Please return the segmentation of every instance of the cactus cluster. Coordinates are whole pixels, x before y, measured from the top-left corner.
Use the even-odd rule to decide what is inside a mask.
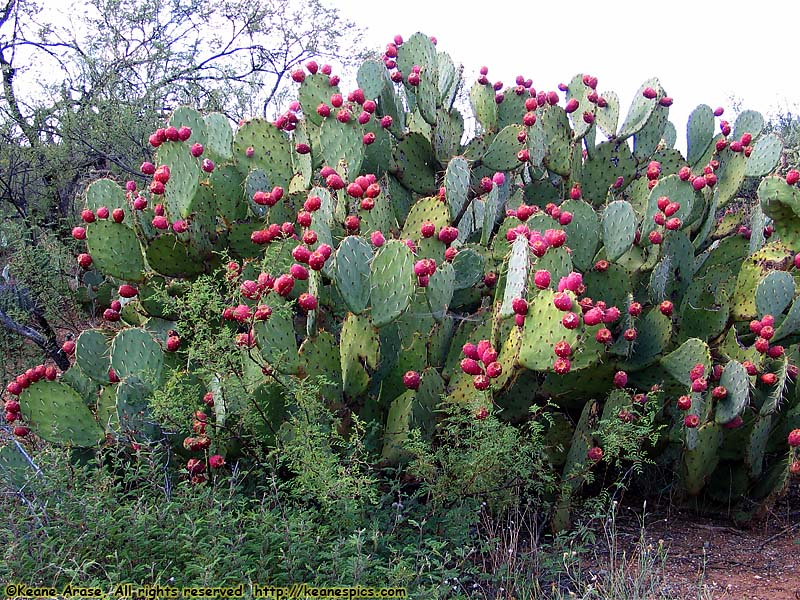
[[[75,364],[56,381],[29,378],[12,389],[18,417],[38,435],[52,442],[89,447],[112,435],[156,440],[163,434],[149,413],[148,399],[176,369],[191,377],[194,367],[175,327],[175,304],[167,301],[200,274],[220,274],[239,285],[217,322],[249,383],[247,391],[263,403],[277,433],[291,408],[280,381],[322,376],[327,404],[381,426],[383,461],[401,461],[404,441],[414,427],[434,437],[439,402],[470,403],[479,419],[493,409],[509,419],[524,419],[533,403],[546,398],[563,410],[551,437],[568,448],[557,523],[567,524],[570,499],[582,480],[569,475],[604,460],[596,431],[599,419],[635,420],[646,403],[659,403],[663,457],[673,460],[685,493],[769,502],[800,467],[797,449],[800,408],[796,388],[800,309],[796,282],[800,265],[800,173],[773,176],[783,147],[757,112],[743,111],[732,125],[705,104],[694,110],[687,126],[687,156],[675,149],[676,130],[667,118],[672,101],[656,78],[643,82],[623,119],[616,94],[599,90],[597,78],[581,73],[552,91],[537,90],[521,75],[511,87],[490,83],[484,67],[468,93],[477,131],[465,142],[465,116],[455,106],[462,71],[430,38],[420,33],[388,45],[383,60],[367,60],[357,71],[358,88],[344,95],[329,67],[310,63],[293,71],[298,99],[274,122],[253,118],[232,129],[225,117],[180,107],[151,138],[156,160],[141,167],[146,186],[103,179],[88,186],[82,225],[72,231],[87,247],[77,258],[86,280],[108,283],[119,292],[103,314],[109,325],[84,332],[66,349]],[[202,382],[193,434],[183,443],[190,452],[210,449],[207,431],[234,417],[224,409],[228,373]],[[757,207],[719,215],[751,179],[759,179]],[[194,481],[202,481],[206,463],[194,456],[186,465]],[[221,468],[225,459],[216,454],[209,466]]]

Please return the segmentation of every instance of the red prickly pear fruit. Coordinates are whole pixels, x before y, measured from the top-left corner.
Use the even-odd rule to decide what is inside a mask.
[[[413,268],[415,275],[419,277],[421,276],[428,275],[428,265],[426,260],[420,260],[415,263]]]
[[[23,389],[27,389],[31,383],[30,378],[24,373],[16,377],[15,382]]]
[[[482,362],[486,365],[496,361],[498,357],[497,351],[494,348],[490,347],[483,351],[480,357],[481,362]]]
[[[493,189],[494,185],[492,179],[486,176],[481,179],[480,184],[482,192],[489,192]]]
[[[94,222],[96,217],[94,212],[88,209],[82,211],[81,216],[82,220],[86,223],[90,223]]]
[[[717,386],[712,389],[712,398],[719,400],[724,399],[728,395],[727,389],[723,386]]]
[[[277,277],[273,285],[273,288],[276,293],[281,296],[284,297],[288,296],[293,288],[294,284],[294,276],[287,274],[283,274]]]
[[[446,248],[444,255],[446,262],[453,262],[459,251],[454,247],[450,246],[450,247]]]
[[[150,192],[155,195],[163,195],[166,189],[164,183],[157,181],[152,181],[149,186]]]
[[[55,367],[51,366],[46,366],[45,371],[44,378],[49,381],[54,381],[57,377],[57,371]]]
[[[306,211],[302,211],[298,213],[296,220],[299,225],[303,227],[309,227],[312,222],[312,214]]]
[[[459,231],[456,227],[447,226],[442,228],[441,228],[438,235],[438,239],[445,244],[448,245],[457,239]]]
[[[120,320],[120,313],[108,307],[103,313],[103,318],[110,322],[116,322]]]
[[[480,340],[476,347],[477,356],[475,357],[477,360],[481,360],[488,349],[489,351],[492,347],[490,340]]]
[[[665,300],[659,304],[659,311],[664,315],[668,317],[672,315],[674,307],[673,303],[669,300]]]
[[[559,224],[563,226],[569,225],[573,221],[573,216],[571,212],[567,211],[562,211],[559,217]]]
[[[761,321],[763,326],[773,327],[775,322],[775,321],[774,317],[770,314],[766,314],[762,317]]]
[[[687,181],[691,178],[692,174],[691,175],[691,170],[688,166],[684,166],[679,170],[678,174],[679,178],[683,181]]]
[[[760,379],[763,384],[770,386],[774,385],[777,381],[777,377],[775,373],[765,373],[761,375]]]
[[[627,373],[623,371],[617,371],[613,378],[613,382],[615,386],[619,388],[623,388],[627,385],[628,379]]]
[[[665,224],[665,229],[672,231],[676,231],[680,229],[682,225],[682,221],[676,217],[667,220]]]
[[[697,176],[692,181],[692,185],[694,189],[698,191],[703,189],[707,183],[706,179],[702,176]]]
[[[565,340],[561,340],[554,345],[554,351],[557,356],[563,358],[569,358],[572,352],[572,349],[569,343]]]
[[[204,395],[203,400],[204,404],[209,407],[214,407],[214,397],[213,392],[209,391]]]
[[[327,244],[321,244],[316,250],[327,260],[329,259],[332,253],[332,247]]]
[[[311,152],[311,148],[308,144],[304,143],[297,143],[295,146],[295,150],[298,154],[303,155],[308,154]]]
[[[653,214],[653,220],[656,225],[664,226],[666,222],[666,219],[664,214],[660,212]]]
[[[21,394],[24,388],[16,381],[13,381],[6,385],[6,390],[9,394],[17,396]]]
[[[294,260],[300,263],[307,263],[311,252],[308,248],[302,245],[297,245],[292,251],[292,256]]]
[[[607,271],[610,265],[610,264],[607,260],[603,259],[602,259],[598,261],[597,261],[594,266],[594,270],[599,272],[603,272]]]
[[[308,229],[303,234],[302,239],[304,243],[308,245],[312,245],[316,243],[318,238],[317,234],[314,230]]]
[[[708,383],[706,379],[701,377],[692,382],[691,388],[693,392],[702,393],[706,391],[708,387]]]
[[[615,306],[613,306],[606,309],[603,313],[603,323],[610,324],[616,322],[620,318],[621,314],[620,310]]]
[[[113,368],[109,368],[108,372],[108,376],[109,382],[114,383],[119,383],[120,379]]]
[[[579,105],[579,101],[575,98],[571,98],[565,105],[565,112],[569,114],[574,112],[578,109]]]
[[[689,373],[690,381],[694,381],[704,376],[705,370],[705,366],[701,363],[696,363],[692,368]]]
[[[106,219],[109,217],[110,213],[109,209],[104,206],[97,209],[97,218],[102,219]]]
[[[774,359],[779,358],[783,355],[785,350],[783,346],[779,345],[769,346],[769,348],[767,351],[767,356]]]
[[[170,169],[167,165],[162,165],[155,171],[154,176],[154,180],[161,183],[165,184],[169,181],[171,174]]]
[[[156,171],[156,168],[154,164],[150,162],[143,162],[140,167],[141,173],[145,175],[150,176],[154,175]]]
[[[677,403],[677,408],[680,410],[685,411],[690,409],[692,405],[692,399],[687,395],[683,395],[678,398]]]
[[[139,210],[140,211],[146,208],[148,204],[147,199],[139,195],[133,202],[133,206],[135,210]]]
[[[637,337],[637,331],[633,328],[627,328],[623,333],[623,338],[627,341],[631,342],[635,340]]]
[[[490,363],[486,367],[486,374],[488,378],[493,379],[499,377],[502,373],[502,366],[500,362],[495,361]]]
[[[72,237],[77,240],[86,240],[86,232],[85,228],[81,227],[76,227],[72,229]]]
[[[555,247],[559,247],[563,246],[567,239],[567,235],[565,231],[558,229],[549,229],[545,231],[544,239],[550,246]]]
[[[191,146],[190,150],[190,154],[194,157],[196,158],[200,157],[203,153],[204,149],[203,145],[199,143],[196,143]]]
[[[478,361],[472,358],[463,358],[460,364],[461,369],[465,374],[472,375],[479,375],[483,373],[483,370]]]
[[[608,329],[604,327],[598,330],[595,335],[595,339],[598,343],[606,345],[611,343],[613,340],[612,332]]]
[[[209,466],[214,469],[218,469],[223,467],[225,465],[225,461],[224,457],[218,454],[216,454],[209,457]]]
[[[742,362],[742,365],[745,367],[746,371],[749,376],[754,376],[758,374],[757,368],[753,362],[747,360]]]
[[[306,293],[304,293],[299,296],[298,300],[298,304],[302,310],[308,312],[316,309],[318,305],[317,299],[313,295]]]
[[[517,297],[512,300],[512,308],[515,314],[520,315],[526,315],[528,312],[528,304],[526,300],[520,297]]]
[[[800,253],[796,253],[793,259],[793,264],[796,269],[800,269]]]
[[[793,429],[788,435],[787,439],[789,446],[793,448],[800,447],[800,429]]]
[[[80,267],[84,269],[88,269],[91,265],[93,261],[92,257],[86,253],[82,253],[77,256],[77,261]]]
[[[529,151],[526,149],[522,149],[524,150],[520,150],[517,154],[517,160],[520,162],[528,162],[530,157]]]
[[[656,90],[651,87],[647,87],[643,90],[642,95],[647,99],[654,99],[658,96]]]
[[[344,188],[345,184],[341,177],[337,173],[333,173],[329,175],[325,179],[326,186],[334,190],[339,190]]]
[[[716,117],[720,117],[724,113],[724,109],[722,107],[718,107],[713,111],[713,115]]]
[[[71,340],[66,340],[61,347],[62,352],[68,356],[72,356],[74,354],[76,347],[75,341]]]
[[[719,139],[715,145],[717,152],[721,152],[726,148],[728,144],[727,140],[723,139]]]
[[[527,127],[531,127],[535,125],[537,118],[536,114],[533,112],[527,112],[523,117],[523,124]]]
[[[410,86],[415,87],[419,85],[421,81],[420,73],[412,71],[407,77],[407,81]]]
[[[426,221],[421,224],[420,231],[422,238],[430,238],[434,236],[436,232],[435,224],[429,221]]]
[[[670,107],[673,103],[673,98],[668,96],[664,96],[659,100],[659,104],[664,107]]]
[[[321,198],[317,196],[309,196],[304,203],[304,210],[308,212],[314,212],[321,207]]]
[[[325,118],[329,117],[331,113],[331,108],[325,103],[320,103],[316,109],[317,114],[322,117]]]
[[[481,353],[476,345],[471,343],[467,343],[462,346],[462,353],[468,358],[475,360],[480,360],[480,355]]]
[[[486,407],[482,406],[475,411],[475,419],[478,420],[485,420],[488,416],[488,411]]]
[[[254,316],[255,321],[264,321],[268,319],[271,315],[272,311],[271,307],[264,305],[259,305],[256,309]]]
[[[304,71],[300,68],[291,71],[291,76],[292,80],[298,83],[302,83],[306,76]]]
[[[304,281],[308,279],[309,275],[308,270],[303,266],[296,263],[291,265],[290,270],[290,274],[295,280]]]
[[[515,325],[518,327],[524,327],[525,319],[525,315],[516,314],[514,315],[515,319]]]
[[[186,126],[181,126],[178,130],[178,141],[186,141],[192,136],[192,131],[190,127]]]
[[[573,301],[570,295],[566,293],[560,292],[554,296],[553,302],[556,308],[562,311],[569,311],[573,305]]]
[[[377,108],[377,103],[373,100],[365,100],[362,107],[364,111],[373,114]]]
[[[110,307],[112,311],[120,312],[122,308],[121,302],[119,300],[115,300],[110,303]]]
[[[214,162],[207,158],[202,161],[201,167],[204,172],[211,173],[214,169],[215,167]]]
[[[554,372],[560,375],[564,375],[570,372],[571,366],[571,361],[567,358],[563,358],[559,357],[554,361],[553,368]]]
[[[597,308],[593,308],[584,313],[584,321],[587,326],[593,326],[598,324],[602,322],[603,318],[603,312]]]
[[[588,459],[594,462],[598,462],[602,460],[603,456],[603,451],[601,447],[593,446],[588,450],[587,455]]]
[[[163,216],[155,216],[152,221],[153,227],[160,230],[165,230],[169,228],[169,223],[166,217],[162,215]]]
[[[516,215],[519,220],[525,222],[531,216],[535,213],[534,207],[526,204],[521,204],[516,210]]]
[[[111,212],[112,220],[116,223],[122,223],[126,214],[122,208],[116,208]]]
[[[162,143],[161,139],[155,134],[153,134],[149,136],[148,140],[151,145],[156,148],[160,146]]]
[[[594,114],[590,112],[586,111],[585,111],[582,116],[583,121],[588,124],[592,124],[594,122],[595,118]]]
[[[358,115],[357,120],[359,124],[364,125],[369,122],[371,118],[371,114],[367,111],[363,111]]]
[[[648,236],[649,239],[652,244],[657,245],[661,244],[663,241],[663,235],[658,231],[651,231]]]
[[[172,227],[173,231],[178,234],[185,233],[188,229],[188,223],[183,220],[178,220],[172,223]]]
[[[320,68],[320,72],[325,75],[329,75],[332,73],[332,69],[331,65],[327,64],[323,64]]]
[[[386,115],[381,118],[380,123],[381,127],[385,129],[391,127],[393,120],[392,122],[392,117],[388,115]]]
[[[405,387],[411,390],[417,390],[419,387],[421,378],[419,373],[415,371],[411,370],[406,372],[403,376],[403,383]]]
[[[486,376],[488,375],[481,374],[473,376],[473,385],[476,390],[483,391],[489,388],[490,384],[490,379]]]
[[[628,310],[628,314],[635,317],[640,315],[642,311],[642,306],[639,302],[634,302],[629,305]]]
[[[797,184],[800,179],[800,171],[793,169],[787,172],[785,179],[787,184],[792,185]]]
[[[769,341],[762,337],[758,337],[754,343],[754,347],[759,354],[764,354],[768,352],[769,348]]]
[[[666,217],[671,217],[677,213],[680,209],[680,204],[676,202],[670,202],[662,209]]]
[[[685,427],[692,429],[697,428],[699,424],[700,420],[697,414],[689,414],[684,417],[684,423]]]
[[[358,216],[354,215],[350,215],[346,217],[344,224],[346,229],[350,232],[354,232],[358,231],[360,224],[360,220]]]
[[[350,197],[356,198],[360,198],[364,195],[364,191],[362,187],[356,183],[351,183],[347,185],[346,192]]]
[[[384,245],[386,240],[381,231],[375,231],[371,234],[370,239],[372,244],[377,247],[380,247]]]
[[[180,338],[177,336],[170,336],[167,338],[166,347],[168,352],[173,352],[177,351],[180,346]]]
[[[168,141],[179,141],[179,133],[177,128],[173,126],[169,126],[164,130],[166,139]]]
[[[188,471],[191,475],[198,475],[204,472],[206,468],[205,463],[199,459],[192,458],[187,461],[186,467]]]
[[[25,437],[30,434],[30,429],[24,426],[15,426],[13,430],[14,435],[18,437]]]
[[[565,328],[570,330],[575,329],[579,326],[580,322],[580,317],[576,313],[572,312],[567,312],[562,319],[562,324]]]
[[[128,284],[121,284],[118,289],[118,293],[121,297],[126,298],[132,298],[138,295],[138,291],[135,287]]]
[[[5,411],[12,413],[19,413],[21,409],[18,401],[14,400],[7,400],[5,403]],[[13,395],[18,395],[17,393]]]
[[[760,331],[758,333],[763,339],[770,340],[774,335],[775,331],[773,327],[769,325],[765,325],[762,320]]]

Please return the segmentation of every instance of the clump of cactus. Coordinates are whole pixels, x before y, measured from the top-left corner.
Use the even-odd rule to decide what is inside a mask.
[[[558,466],[566,475],[555,526],[568,524],[570,500],[583,480],[567,476],[605,460],[596,429],[601,418],[633,422],[648,403],[657,403],[658,418],[666,427],[658,450],[674,464],[684,493],[728,500],[748,496],[766,507],[799,469],[800,409],[796,389],[800,310],[796,280],[800,262],[800,172],[772,176],[783,148],[756,111],[743,111],[732,124],[705,104],[694,109],[687,126],[687,155],[675,150],[676,129],[668,120],[671,99],[656,78],[644,82],[623,117],[616,94],[598,89],[598,78],[581,73],[555,91],[537,90],[522,77],[505,90],[489,83],[485,68],[468,92],[477,130],[464,144],[466,116],[453,105],[462,82],[460,68],[425,35],[417,33],[401,44],[390,44],[383,61],[368,60],[358,69],[358,89],[343,94],[329,66],[306,65],[291,73],[298,86],[297,100],[274,122],[251,118],[233,130],[225,116],[179,108],[150,139],[156,158],[142,165],[143,183],[99,179],[88,186],[83,221],[72,233],[87,246],[77,259],[87,278],[112,283],[119,295],[103,313],[108,325],[84,332],[63,348],[75,361],[61,377],[23,377],[8,385],[7,415],[49,442],[91,447],[112,435],[157,440],[163,433],[149,413],[148,399],[176,372],[201,380],[192,432],[184,439],[188,473],[196,483],[205,479],[204,453],[216,450],[208,465],[219,470],[235,450],[214,446],[214,428],[237,417],[225,400],[234,375],[220,372],[209,377],[189,357],[171,297],[181,297],[187,282],[207,273],[228,279],[233,289],[216,321],[219,336],[227,336],[249,395],[267,404],[271,433],[279,432],[292,403],[282,395],[287,381],[323,376],[325,401],[342,414],[354,414],[381,427],[381,460],[392,464],[404,459],[404,441],[413,427],[434,437],[439,403],[468,403],[479,420],[493,410],[512,420],[525,419],[532,404],[545,398],[563,410],[565,427],[553,428],[552,442],[569,450]],[[724,212],[746,180],[758,179],[758,204],[748,213]]]

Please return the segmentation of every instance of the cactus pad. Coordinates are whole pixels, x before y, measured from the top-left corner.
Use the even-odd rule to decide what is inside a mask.
[[[99,443],[104,437],[104,431],[98,424],[82,398],[70,387],[57,381],[38,381],[22,392],[19,398],[21,409],[34,432],[47,441],[58,444],[80,447],[90,447]]]

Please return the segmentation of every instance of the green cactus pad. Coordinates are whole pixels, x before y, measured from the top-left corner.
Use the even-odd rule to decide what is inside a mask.
[[[81,371],[96,381],[103,383],[108,383],[108,372],[110,365],[110,349],[111,341],[99,330],[90,329],[81,333],[76,342],[75,359]]]
[[[258,258],[264,255],[264,250],[262,246],[256,244],[251,241],[251,236],[254,231],[262,229],[264,227],[262,223],[237,223],[232,226],[228,236],[228,242],[231,252],[236,256],[243,259],[252,258]]]
[[[153,391],[152,386],[143,379],[134,375],[128,377],[118,384],[116,391],[116,402],[117,418],[121,434],[131,436],[135,439],[155,441],[162,436],[158,425],[153,419],[148,400]]]
[[[384,82],[383,78],[386,67],[378,60],[369,59],[364,61],[359,68],[357,74],[357,83],[367,99],[375,99],[379,97],[383,88]],[[331,92],[329,92],[327,97],[313,105],[313,110],[316,115],[316,105],[323,101],[329,104],[329,99]],[[301,104],[304,108],[304,114],[308,114],[307,110],[301,98]],[[311,106],[311,102],[306,102],[306,105]],[[303,84],[311,78],[307,77]],[[326,76],[326,84],[328,78]]]
[[[560,106],[549,106],[543,110],[540,120],[546,148],[545,156],[543,162],[549,170],[565,177],[570,176],[572,157],[572,132],[566,112]]]
[[[687,162],[692,166],[697,165],[705,154],[711,143],[714,138],[714,117],[712,109],[708,106],[703,104],[695,108],[689,117],[687,125]]]
[[[627,201],[619,200],[608,204],[603,213],[602,223],[603,233],[603,242],[606,252],[606,256],[609,261],[616,261],[631,247],[634,241],[636,230],[636,216],[633,208]]]
[[[591,102],[588,98],[588,94],[592,91],[583,81],[583,74],[578,74],[573,77],[568,86],[565,99],[569,100],[575,98],[578,102],[578,108],[569,117],[573,126],[575,138],[582,138],[588,133],[592,126],[591,123],[587,123],[583,117],[584,113],[588,113],[594,116],[596,109],[596,103]]]
[[[593,265],[600,232],[600,222],[593,208],[587,203],[581,200],[569,200],[561,204],[562,211],[570,211],[574,217],[570,223],[562,227],[568,236],[566,244],[572,251],[571,255],[573,264],[583,271],[588,270]]]
[[[630,273],[622,267],[612,263],[606,271],[591,271],[584,273],[583,278],[587,291],[587,295],[595,300],[602,300],[609,306],[617,306],[624,315],[627,304],[627,295],[632,285]]]
[[[800,299],[795,299],[792,304],[785,318],[775,329],[775,333],[772,339],[776,342],[800,331]]]
[[[448,109],[452,106],[455,101],[457,93],[461,84],[461,75],[463,71],[463,67],[456,68],[455,64],[449,54],[445,52],[438,52],[437,56],[439,80],[438,84],[439,94],[439,104]]]
[[[525,296],[528,276],[531,265],[531,256],[527,238],[520,236],[513,242],[511,252],[507,262],[503,299],[499,312],[499,317],[507,317],[515,314],[512,305],[514,299]]]
[[[616,182],[619,177],[623,177],[623,187],[631,180],[636,172],[636,163],[626,143],[617,141],[606,141],[595,147],[590,156],[583,165],[580,174],[576,177],[581,183],[581,187],[584,199],[595,206],[602,204],[606,199],[610,189]]]
[[[74,389],[89,405],[97,393],[99,384],[83,372],[76,362],[66,371],[60,376],[60,381]],[[108,383],[108,373],[102,383]]]
[[[99,426],[91,412],[77,392],[67,385],[60,382],[43,380],[30,385],[19,397],[21,410],[34,432],[42,438],[52,443],[80,447],[91,447],[99,443],[104,437],[103,429]]]
[[[643,83],[638,90],[635,95],[627,116],[617,135],[618,138],[624,139],[639,132],[644,128],[658,104],[657,98],[649,99],[644,97],[643,92],[645,88],[650,87],[656,90],[659,95],[663,95],[663,89],[657,78],[651,78]]]
[[[120,379],[124,379],[129,376],[135,375],[148,382],[154,384],[160,380],[164,361],[164,353],[161,347],[145,329],[139,328],[132,328],[119,331],[111,345],[111,366]]]
[[[719,425],[712,423],[706,423],[697,429],[697,442],[694,450],[687,450],[684,454],[684,461],[685,471],[683,481],[684,486],[688,494],[697,496],[703,488],[707,479],[714,471],[719,461],[718,450],[722,442],[722,432]]]
[[[717,171],[718,182],[715,188],[715,193],[718,208],[724,207],[729,201],[733,199],[743,183],[745,179],[747,160],[743,153],[729,153],[728,155]]]
[[[764,177],[775,169],[777,165],[783,150],[783,145],[779,137],[773,133],[762,137],[753,145],[753,149],[751,155],[747,159],[747,163],[745,171],[745,175],[749,177]]]
[[[730,300],[736,280],[729,270],[720,268],[703,277],[695,277],[685,292],[679,311],[678,328],[680,342],[695,336],[705,339],[713,339],[722,333],[727,325],[730,311]]]
[[[726,423],[739,416],[749,403],[750,390],[749,379],[745,367],[736,360],[731,360],[724,368],[719,384],[727,389],[727,396],[716,404],[715,417],[716,422],[721,424]]]
[[[695,338],[690,338],[675,350],[661,358],[661,364],[670,374],[674,378],[681,383],[688,386],[691,385],[690,370],[697,364],[703,364],[707,373],[711,367],[711,358],[709,348],[705,341]]]
[[[156,272],[168,277],[181,277],[192,278],[204,272],[205,266],[203,260],[193,247],[177,238],[177,236],[170,234],[166,234],[155,239],[149,244],[146,251],[147,261],[150,267]]]
[[[668,123],[669,108],[659,104],[653,110],[645,125],[634,136],[634,154],[637,159],[641,161],[645,161],[655,152],[657,147],[662,141],[665,129]]]
[[[776,233],[785,244],[796,251],[800,251],[800,188],[788,184],[780,177],[775,176],[764,178],[759,185],[757,194],[764,214],[773,219]]]
[[[322,157],[326,165],[336,168],[343,160],[347,167],[347,180],[353,180],[360,172],[364,157],[363,128],[354,121],[343,123],[334,118],[327,118],[320,127],[320,140]],[[345,174],[340,173],[344,179]]]
[[[453,261],[453,267],[455,272],[454,291],[467,289],[472,287],[482,280],[485,267],[485,260],[482,255],[471,248],[464,248],[459,251]]]
[[[446,318],[448,309],[452,299],[455,288],[455,271],[453,265],[445,262],[439,266],[434,274],[430,277],[428,285],[425,291],[428,306],[433,316],[437,321],[441,321]]]
[[[331,106],[330,98],[333,94],[341,92],[337,86],[331,86],[329,76],[319,73],[307,75],[298,88],[298,98],[305,118],[316,126],[320,126],[326,119],[319,115],[316,109],[322,103]],[[375,61],[366,61],[359,70],[358,82],[365,94],[366,98],[374,99],[379,95],[382,84],[381,73],[375,73],[371,79],[373,89],[364,89],[362,82],[362,69],[371,70]],[[333,115],[328,120],[335,119]]]
[[[732,301],[732,315],[738,320],[748,320],[756,317],[758,311],[755,302],[755,296],[758,285],[764,276],[774,270],[784,270],[791,265],[793,251],[780,242],[772,242],[754,254],[746,258],[743,262],[737,280],[735,292]]]
[[[506,127],[513,124],[520,124],[527,111],[525,108],[525,100],[529,97],[528,90],[524,90],[522,94],[516,94],[516,88],[507,88],[503,90],[504,98],[503,102],[498,105],[498,128],[501,130]]]
[[[221,162],[231,160],[233,156],[232,150],[233,134],[229,120],[224,114],[215,112],[205,115],[205,122],[207,135],[205,145],[205,154],[207,154],[216,162]],[[189,143],[195,143],[194,132],[192,138]]]
[[[603,94],[603,97],[606,101],[606,107],[597,107],[595,114],[595,122],[602,132],[609,138],[615,137],[618,125],[620,109],[620,103],[618,95],[612,91],[608,91]]]
[[[362,238],[355,236],[348,236],[340,243],[335,256],[334,275],[334,280],[341,295],[350,310],[358,315],[365,310],[369,303],[370,289],[370,265],[373,255],[372,246]]]
[[[8,443],[0,448],[0,480],[4,483],[3,487],[7,487],[16,492],[20,492],[25,488],[33,481],[35,476],[40,475],[39,469],[31,462],[18,443]]]
[[[450,213],[450,219],[453,220],[460,214],[468,198],[470,175],[469,164],[465,158],[461,156],[455,156],[449,161],[445,174],[445,195]]]
[[[492,132],[497,130],[498,122],[498,107],[495,100],[495,92],[491,85],[484,85],[475,82],[470,91],[470,103],[474,114],[484,131]]]
[[[93,259],[95,267],[105,275],[126,281],[137,282],[143,280],[145,266],[141,248],[135,233],[132,229],[123,224],[118,224],[111,221],[97,221],[86,226],[86,241],[89,252]]]
[[[488,168],[498,171],[510,171],[520,164],[516,154],[526,146],[518,141],[518,135],[524,129],[519,125],[514,124],[503,128],[494,138],[482,159],[483,164]]]
[[[287,302],[278,296],[270,296],[269,303],[273,310],[272,316],[265,321],[256,322],[253,327],[261,356],[274,368],[282,373],[295,373],[299,365],[297,354],[298,348],[292,314],[287,308]]]
[[[749,437],[748,443],[745,450],[745,463],[748,467],[750,477],[754,479],[760,477],[763,471],[764,463],[764,456],[772,425],[773,418],[770,414],[766,416],[761,416],[757,418]]]
[[[105,178],[94,181],[86,188],[86,208],[96,212],[98,208],[105,207],[111,210],[118,208],[128,209],[128,204],[125,191],[118,183],[111,179]],[[125,218],[123,223],[130,226],[131,222],[130,210],[126,210]]]
[[[765,125],[764,117],[758,112],[753,110],[744,110],[738,115],[733,128],[731,139],[735,140],[740,138],[744,133],[750,133],[753,139],[758,138]]]
[[[672,326],[670,318],[665,316],[656,308],[648,311],[636,322],[637,338],[633,344],[633,352],[626,364],[627,369],[634,370],[650,364],[657,359],[658,355],[662,353],[669,343],[672,331]]]
[[[191,155],[188,144],[181,142],[166,142],[159,147],[157,153],[157,161],[159,165],[167,165],[170,169],[170,178],[165,187],[163,202],[166,209],[168,218],[172,221],[187,218],[190,213],[190,204],[198,188],[202,173],[198,159]]]
[[[776,376],[776,382],[764,399],[759,412],[762,417],[777,412],[784,398],[785,389],[787,385],[788,371],[788,360],[785,355],[774,363],[773,371]]]
[[[364,133],[373,133],[375,136],[375,140],[372,144],[365,146],[364,157],[362,163],[362,171],[369,173],[374,173],[377,177],[381,177],[391,167],[392,149],[392,143],[393,137],[387,130],[381,127],[379,121],[373,118],[364,127]]]
[[[556,342],[564,340],[574,347],[577,343],[577,330],[569,330],[563,327],[561,320],[565,313],[556,308],[553,303],[555,294],[552,290],[546,289],[538,292],[529,302],[529,309],[525,321],[522,344],[520,348],[519,363],[526,368],[538,371],[550,371],[556,358],[553,348]]]
[[[643,243],[648,237],[649,233],[657,228],[653,220],[654,215],[659,211],[657,204],[658,199],[663,196],[668,197],[671,202],[676,202],[680,204],[680,208],[674,217],[679,218],[686,225],[694,207],[695,193],[690,182],[681,180],[677,175],[670,175],[658,180],[657,184],[651,190],[649,196],[642,228],[641,236]]]
[[[461,152],[461,140],[464,134],[465,126],[463,117],[459,111],[454,109],[449,111],[440,108],[437,112],[437,119],[435,127],[432,133],[432,143],[435,156],[440,163],[447,163],[453,157]]]
[[[408,308],[416,286],[416,280],[413,270],[413,256],[409,248],[401,241],[391,240],[378,251],[371,265],[371,290],[372,320],[376,327],[381,327],[396,319]]]
[[[188,144],[200,143],[205,146],[208,144],[208,135],[206,122],[201,114],[189,106],[179,106],[171,113],[168,123],[172,126],[179,128],[183,126],[187,126],[191,128],[192,132]],[[165,144],[178,144],[175,142],[166,142]]]
[[[299,355],[303,363],[303,369],[308,377],[324,377],[329,383],[322,386],[320,391],[329,403],[337,403],[342,390],[342,367],[339,347],[334,337],[326,331],[321,331],[314,336],[306,338],[299,350]]]
[[[293,174],[291,155],[292,150],[290,142],[286,134],[279,130],[269,121],[262,119],[252,119],[247,121],[239,128],[234,137],[233,148],[241,172],[245,176],[251,169],[260,169],[265,172],[273,186],[280,186],[287,190]],[[245,152],[248,147],[252,147],[254,152],[252,157],[247,157]]]
[[[560,531],[568,528],[570,523],[571,501],[572,494],[584,483],[585,476],[582,472],[586,466],[588,449],[593,446],[592,432],[598,418],[599,406],[596,401],[588,401],[585,405],[574,431],[567,455],[562,474],[562,488],[560,497],[552,518],[552,527],[554,531]]]
[[[349,314],[342,325],[339,347],[340,353],[341,374],[344,393],[350,397],[356,397],[365,392],[369,386],[370,378],[365,366],[374,369],[378,366],[380,355],[380,342],[378,333],[367,318]]]
[[[756,289],[755,298],[756,309],[759,317],[760,318],[767,314],[775,316],[782,314],[785,309],[792,303],[796,293],[796,286],[794,277],[791,274],[784,271],[774,271],[767,274],[759,283]]]
[[[429,140],[419,133],[410,133],[395,146],[393,154],[393,162],[396,168],[395,174],[402,184],[412,191],[419,194],[431,194],[436,190],[435,183],[435,177],[437,161],[433,155],[433,151]]]
[[[247,203],[244,193],[244,181],[240,172],[233,164],[224,164],[216,166],[210,177],[211,197],[217,212],[227,224],[243,219],[247,216]]]

